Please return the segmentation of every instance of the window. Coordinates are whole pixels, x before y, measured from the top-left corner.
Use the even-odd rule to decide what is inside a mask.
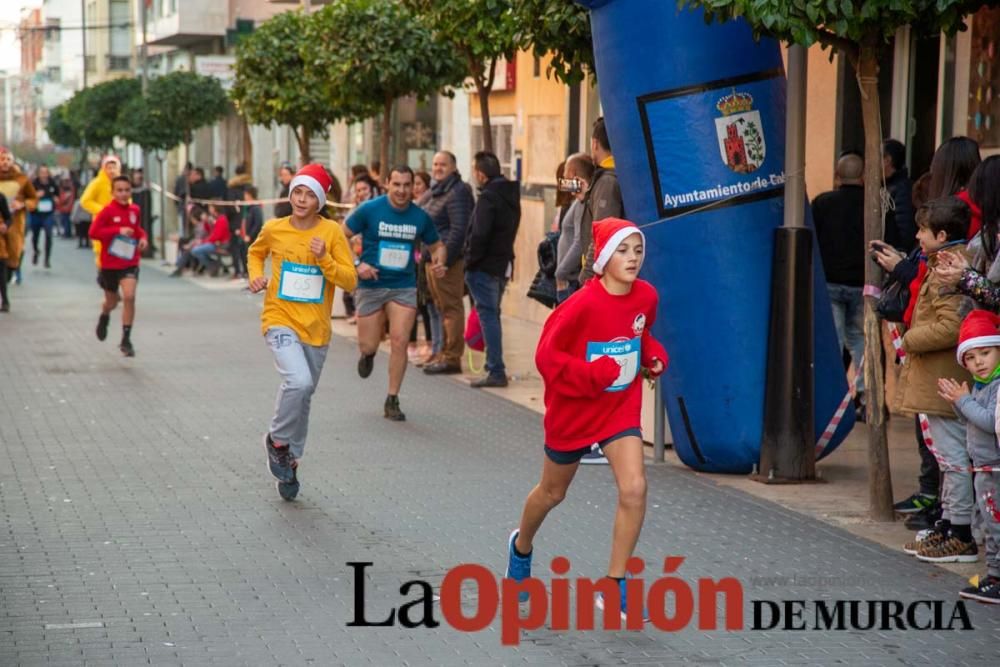
[[[512,116],[497,116],[491,118],[491,125],[494,148],[505,177],[512,179],[516,178],[515,167],[514,124],[516,119]],[[471,151],[472,155],[479,151],[483,150],[483,127],[481,118],[472,118],[471,123]]]
[[[130,28],[128,25],[130,21],[130,9],[128,0],[111,0],[110,5],[110,45],[109,52],[115,57],[130,56],[131,52]]]

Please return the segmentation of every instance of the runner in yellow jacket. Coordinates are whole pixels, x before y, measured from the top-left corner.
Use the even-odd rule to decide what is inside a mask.
[[[81,207],[90,213],[92,221],[113,200],[112,189],[112,180],[121,173],[121,163],[115,155],[107,155],[102,160],[100,170],[93,180],[88,184],[83,193],[80,200]],[[100,270],[101,242],[93,239],[92,243],[96,265]]]

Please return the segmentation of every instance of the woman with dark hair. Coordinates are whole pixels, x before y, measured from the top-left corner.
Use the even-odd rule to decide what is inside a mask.
[[[945,284],[974,299],[979,307],[995,311],[1000,310],[1000,240],[997,235],[1000,231],[1000,156],[991,156],[981,163],[972,175],[967,192],[971,210],[980,213],[982,225],[978,236],[969,243],[968,250],[974,258],[970,263],[961,253],[946,252],[941,258],[941,265],[938,270]]]
[[[412,198],[415,203],[418,203],[423,196],[431,187],[431,177],[429,173],[425,171],[416,171],[414,174],[414,180]]]
[[[952,195],[959,197],[970,207],[972,218],[967,238],[971,240],[978,232],[981,225],[980,209],[974,202],[966,188],[974,172],[981,161],[978,142],[968,137],[960,136],[946,140],[935,152],[930,169],[930,181],[928,195],[929,200]]]

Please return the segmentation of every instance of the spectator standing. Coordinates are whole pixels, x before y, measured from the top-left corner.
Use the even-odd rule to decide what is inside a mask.
[[[896,234],[892,239],[889,228],[886,232],[887,242],[908,254],[916,245],[916,229],[912,198],[912,183],[906,165],[906,149],[902,143],[894,139],[884,141],[882,155],[885,184],[889,194],[893,198],[894,205],[891,230]]]
[[[142,252],[142,257],[154,257],[156,249],[151,241],[153,237],[152,222],[152,193],[145,183],[143,169],[139,166],[131,171],[132,202],[139,207],[140,213],[141,225],[146,234],[147,241]]]
[[[188,210],[187,201],[189,197],[188,185],[193,166],[191,162],[187,162],[181,172],[175,180],[175,184],[173,189],[173,193],[177,199],[175,201],[177,217],[178,217],[178,229],[185,230],[186,228],[185,224]]]
[[[274,217],[277,218],[289,217],[292,213],[292,205],[288,201],[290,184],[294,176],[293,168],[290,164],[286,163],[280,167],[278,176],[281,187],[279,194],[279,198],[285,200],[274,205]]]
[[[473,210],[464,250],[465,280],[481,324],[486,346],[486,377],[471,382],[472,388],[491,387],[506,387],[508,383],[502,351],[502,329],[500,315],[500,304],[514,258],[514,243],[520,220],[520,183],[504,178],[497,156],[491,152],[479,152],[474,157],[473,176],[479,187],[479,197]]]
[[[243,226],[242,228],[245,239],[248,244],[252,244],[256,239],[264,225],[262,206],[254,203],[248,203],[255,201],[258,196],[258,190],[256,186],[248,185],[244,190],[244,199],[248,202],[244,209]]]
[[[863,159],[857,154],[849,153],[838,160],[836,167],[836,189],[817,196],[812,203],[812,212],[839,344],[841,349],[847,348],[853,361],[856,374],[857,406],[862,415],[864,385],[861,369],[864,350],[863,317],[863,291],[865,264]]]
[[[595,171],[595,166],[591,156],[578,152],[567,159],[564,174],[565,184],[560,185],[561,194],[569,195],[571,201],[562,217],[559,240],[557,248],[557,265],[555,273],[557,303],[562,303],[580,287],[579,278],[582,266],[584,249],[581,245],[580,227],[585,206],[584,201]]]
[[[213,177],[209,184],[213,199],[222,200],[226,200],[227,186],[227,182],[224,176],[224,168],[221,166],[216,166],[213,170]]]
[[[60,180],[59,193],[56,202],[56,213],[58,220],[58,227],[63,238],[73,238],[74,234],[70,217],[72,212],[75,199],[75,191],[72,181],[69,177],[64,177]]]
[[[424,171],[416,171],[413,190],[413,198],[414,202],[419,204],[425,193],[429,191],[431,186],[431,175]]]
[[[615,164],[603,116],[599,117],[594,123],[591,140],[591,155],[596,167],[593,179],[584,199],[584,210],[581,217],[579,231],[582,248],[587,249],[580,275],[580,282],[583,283],[594,275],[593,267],[594,255],[592,227],[593,223],[610,217],[625,218],[624,207],[620,188],[615,169]]]
[[[56,205],[59,195],[59,189],[48,168],[43,165],[38,168],[37,175],[33,182],[38,198],[37,208],[30,215],[31,238],[33,251],[32,264],[37,266],[40,253],[38,244],[40,235],[43,230],[45,236],[44,251],[44,268],[50,268]]]
[[[979,146],[977,142],[969,137],[959,136],[947,140],[936,150],[930,168],[930,181],[928,191],[928,201],[952,195],[956,196],[969,206],[971,213],[971,222],[968,233],[968,239],[972,239],[978,232],[981,226],[981,210],[972,200],[967,189],[972,174],[981,161]]]
[[[443,331],[443,344],[441,353],[438,359],[423,368],[426,374],[461,374],[461,360],[464,349],[465,312],[464,307],[464,265],[463,252],[466,234],[474,204],[474,197],[470,186],[461,179],[454,154],[447,151],[441,151],[435,154],[432,164],[432,175],[434,183],[423,207],[434,222],[440,237],[447,249],[446,270],[443,277],[428,269],[427,274],[429,289],[436,307],[442,317]]]

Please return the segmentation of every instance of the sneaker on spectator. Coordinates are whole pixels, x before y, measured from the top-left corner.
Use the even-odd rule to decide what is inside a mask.
[[[906,514],[911,514],[923,511],[934,505],[937,501],[937,497],[917,492],[894,505],[894,510],[899,513]]]
[[[924,511],[906,515],[904,522],[906,528],[914,531],[932,528],[941,517],[942,511],[941,503],[936,503],[932,506]]]
[[[608,464],[608,460],[599,446],[595,444],[591,447],[591,451],[583,456],[580,460],[580,464],[595,464],[599,465],[604,464],[604,465]]]
[[[945,520],[941,520],[937,522],[933,528],[919,531],[916,535],[914,540],[905,544],[903,547],[904,552],[910,555],[917,555],[922,546],[930,546],[946,539],[950,530],[950,521]]]
[[[981,577],[977,586],[971,586],[964,589],[959,593],[960,597],[970,599],[989,604],[1000,604],[1000,577],[989,576]]]
[[[954,534],[950,534],[946,539],[931,545],[922,544],[916,556],[920,561],[941,563],[946,562],[978,562],[978,548],[974,541],[964,541]]]

